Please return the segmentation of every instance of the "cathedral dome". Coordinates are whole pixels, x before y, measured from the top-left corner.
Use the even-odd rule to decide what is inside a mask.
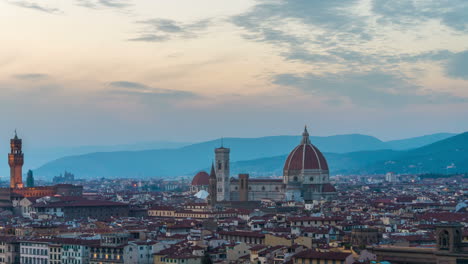
[[[329,171],[327,162],[325,158],[318,148],[311,144],[307,130],[305,127],[302,140],[300,144],[292,150],[285,162],[284,167],[285,174],[290,171],[313,170]]]
[[[192,186],[205,185],[209,185],[209,177],[208,173],[204,171],[199,171],[194,177],[191,184]]]

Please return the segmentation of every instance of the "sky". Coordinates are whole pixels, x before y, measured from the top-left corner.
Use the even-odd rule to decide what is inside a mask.
[[[0,0],[0,138],[7,146],[15,128],[28,144],[40,147],[124,144],[136,142],[162,140],[193,142],[222,137],[250,137],[300,134],[306,123],[311,134],[320,136],[353,133],[372,135],[384,140],[396,139],[439,132],[465,132],[468,128],[468,0],[389,1],[385,0],[240,0],[233,1],[207,0],[30,0]]]

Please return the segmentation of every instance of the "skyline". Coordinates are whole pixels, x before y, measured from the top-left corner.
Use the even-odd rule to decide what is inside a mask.
[[[371,135],[383,140],[397,139],[441,132],[459,133],[467,131],[468,99],[468,19],[462,15],[468,11],[468,3],[461,1],[356,1],[207,1],[113,1],[109,0],[91,1],[2,1],[0,5],[0,23],[4,29],[0,54],[0,108],[2,112],[0,137],[9,140],[15,128],[28,143],[35,146],[110,145],[160,140],[194,142],[223,137],[252,137],[297,134],[306,123],[312,135],[321,136],[354,133]]]

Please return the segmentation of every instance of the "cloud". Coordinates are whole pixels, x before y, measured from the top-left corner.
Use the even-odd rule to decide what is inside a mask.
[[[61,13],[61,10],[54,8],[47,7],[34,2],[26,1],[12,1],[8,3],[21,7],[31,9],[43,12],[52,14]]]
[[[145,85],[140,83],[135,82],[123,81],[114,81],[116,82],[111,82],[110,85],[114,87],[125,88],[132,88],[141,89],[145,89],[149,88]]]
[[[241,35],[247,40],[272,44],[278,49],[278,54],[288,61],[309,64],[313,66],[320,64],[322,69],[326,69],[323,65],[358,71],[369,70],[378,67],[385,69],[394,69],[400,67],[401,63],[416,63],[428,61],[434,61],[443,64],[453,56],[453,52],[448,50],[428,50],[420,52],[404,53],[386,48],[370,48],[367,44],[371,41],[389,42],[395,36],[391,34],[392,30],[411,30],[417,34],[424,31],[424,21],[435,20],[455,30],[465,30],[468,26],[468,1],[462,0],[425,1],[401,0],[390,1],[384,0],[371,0],[370,2],[354,0],[333,0],[329,1],[303,0],[262,0],[244,13],[231,17],[230,22],[246,31]],[[430,40],[432,35],[422,35],[421,40]]]
[[[464,51],[459,53],[454,54],[452,58],[447,62],[446,68],[446,72],[449,77],[452,77],[457,79],[461,79],[468,80],[468,51]]]
[[[360,44],[366,43],[374,38],[375,29],[369,26],[368,17],[360,14],[357,10],[360,0],[335,0],[327,1],[305,0],[286,0],[282,1],[264,0],[246,12],[231,18],[232,23],[246,31],[243,37],[248,40],[267,43],[274,45],[279,49],[279,54],[289,61],[311,64],[323,63],[328,64],[340,64],[349,68],[359,64],[366,63],[370,60],[377,60],[360,50]]]
[[[138,36],[140,37],[132,38],[128,39],[128,41],[133,41],[150,42],[162,42],[166,41],[170,39],[170,37],[166,35],[145,34],[144,34],[142,35]]]
[[[128,2],[125,0],[99,0],[99,2],[100,4],[108,7],[117,8],[121,8],[129,6]]]
[[[234,16],[231,20],[234,24],[245,29],[255,35],[258,40],[262,40],[268,42],[274,42],[283,41],[292,44],[301,44],[307,41],[313,41],[315,37],[320,35],[319,30],[314,31],[309,28],[302,34],[291,35],[285,28],[290,24],[298,23],[303,25],[314,26],[315,29],[325,29],[328,36],[334,35],[346,38],[358,38],[369,39],[368,29],[362,18],[355,14],[352,14],[349,10],[359,2],[355,0],[334,0],[322,1],[300,0],[287,0],[283,1],[263,1],[244,14]],[[340,35],[336,34],[340,31]]]
[[[121,81],[116,81],[109,84],[112,87],[118,89],[112,89],[109,93],[121,95],[126,95],[139,97],[142,99],[152,99],[156,98],[163,99],[175,99],[194,98],[199,96],[189,91],[172,90],[159,88],[150,87],[146,85],[137,82]]]
[[[129,7],[131,5],[128,0],[75,0],[77,4],[77,5],[88,8],[93,9],[108,8],[121,9]]]
[[[468,31],[468,2],[465,0],[430,0],[426,1],[406,0],[396,0],[392,1],[380,0],[372,0],[372,11],[380,17],[378,21],[385,24],[398,24],[406,27],[416,25],[424,21],[436,20],[448,27],[458,31]]]
[[[25,74],[19,74],[12,76],[15,78],[21,80],[28,80],[28,81],[32,80],[34,81],[48,78],[49,76],[45,74],[35,73],[27,73]]]
[[[459,98],[448,94],[431,91],[430,93],[422,91],[421,87],[412,83],[410,79],[397,73],[390,73],[377,71],[361,72],[360,73],[348,72],[336,74],[330,74],[318,75],[310,73],[302,75],[290,74],[284,74],[276,75],[273,80],[274,84],[285,86],[294,87],[305,92],[328,98],[346,98],[354,104],[363,106],[376,107],[382,106],[387,107],[394,107],[403,106],[411,104],[426,104],[456,102],[467,102],[466,98]]]
[[[201,20],[191,23],[185,24],[174,20],[157,18],[147,20],[137,21],[136,23],[144,26],[144,28],[138,37],[127,39],[130,41],[158,42],[167,41],[174,38],[194,38],[198,37],[199,33],[206,28],[211,25],[211,19],[205,19]]]
[[[173,20],[165,19],[150,19],[152,20],[141,21],[138,23],[149,25],[153,27],[160,32],[171,33],[183,32],[182,26],[179,26],[177,22]]]

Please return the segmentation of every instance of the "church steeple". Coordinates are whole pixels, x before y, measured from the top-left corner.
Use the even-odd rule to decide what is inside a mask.
[[[217,179],[215,171],[214,165],[212,162],[212,164],[209,181],[209,197],[208,201],[210,206],[214,207],[217,201]]]
[[[302,137],[301,144],[311,144],[308,131],[307,130],[307,126],[304,127],[304,132],[302,133]]]
[[[212,163],[210,175],[210,180],[211,178],[216,179],[216,175],[214,167],[214,164]]]

